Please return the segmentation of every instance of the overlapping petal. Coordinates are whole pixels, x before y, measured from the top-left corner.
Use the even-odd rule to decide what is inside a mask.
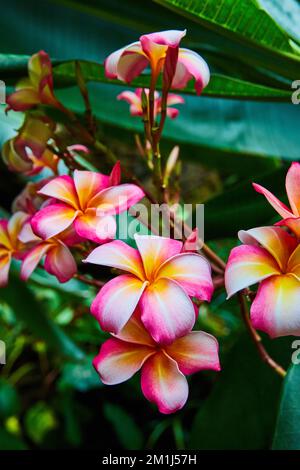
[[[275,258],[281,270],[285,270],[289,258],[291,254],[297,246],[297,242],[296,238],[287,233],[285,230],[279,227],[273,227],[259,227],[244,231],[240,231],[238,235],[240,240],[246,244],[260,244]]]
[[[140,344],[149,346],[156,347],[156,344],[153,339],[149,334],[142,322],[140,317],[141,315],[140,310],[141,309],[137,308],[129,320],[119,333],[115,335],[118,339],[135,344]]]
[[[297,162],[293,162],[287,173],[286,178],[286,188],[288,197],[292,211],[295,216],[300,216],[300,164]]]
[[[251,307],[251,320],[254,327],[267,333],[273,338],[281,336],[290,335],[300,336],[300,317],[299,313],[300,297],[300,283],[295,277],[287,275],[280,275],[274,276],[269,279],[264,280],[260,285],[255,299]]]
[[[38,193],[49,197],[54,198],[65,203],[69,205],[75,209],[79,209],[79,204],[74,183],[73,179],[69,175],[57,176],[59,177],[54,178],[39,190]]]
[[[11,254],[5,250],[4,250],[0,248],[0,287],[4,287],[7,285],[8,281],[9,272],[11,260]]]
[[[280,216],[284,218],[288,218],[293,216],[293,214],[285,204],[280,201],[280,200],[269,191],[265,188],[258,184],[254,183],[253,182],[253,186],[256,191],[261,194],[264,195],[272,207],[277,211]]]
[[[166,353],[176,361],[181,372],[186,375],[194,373],[203,370],[220,370],[220,365],[218,351],[219,349],[217,340],[211,335],[202,331],[192,331],[192,332],[176,340],[170,345],[165,347]]]
[[[137,186],[133,184],[122,184],[117,186],[113,186],[104,190],[90,200],[88,206],[93,207],[97,209],[97,214],[98,216],[110,214],[115,215],[120,213],[126,210],[138,202],[144,197],[144,193],[142,189]]]
[[[146,275],[149,280],[154,277],[155,273],[164,261],[180,253],[182,248],[182,242],[168,238],[164,237],[152,236],[145,235],[145,236],[136,234],[135,239],[138,249],[142,259]]]
[[[110,177],[106,175],[99,173],[91,171],[84,171],[74,170],[74,183],[78,197],[79,203],[81,208],[83,209],[87,207],[89,201],[102,190],[110,186]]]
[[[4,219],[1,219],[0,222],[0,245],[1,245],[9,249],[10,247],[11,249],[11,243],[8,232],[8,220]]]
[[[74,275],[77,271],[77,266],[72,254],[67,246],[60,242],[55,243],[48,252],[45,259],[45,270],[50,274],[56,276],[59,282],[63,283],[69,281]]]
[[[156,404],[160,412],[164,414],[172,413],[182,408],[186,402],[188,397],[188,384],[186,379],[179,369],[176,362],[173,359],[162,352],[159,352],[148,359],[142,368],[141,381],[142,390],[145,397],[151,402]]]
[[[67,205],[63,204],[52,204],[45,207],[39,211],[32,217],[31,221],[31,225],[34,233],[43,239],[51,238],[67,229],[73,222],[77,216],[77,211],[71,207]]]
[[[195,312],[193,304],[185,292],[176,282],[169,279],[162,278],[146,288],[141,299],[141,318],[146,328],[157,343],[165,344],[169,344],[178,337],[182,336],[191,330],[195,322]]]
[[[94,249],[84,261],[90,263],[113,267],[119,269],[123,270],[135,275],[142,280],[146,279],[141,258],[138,251],[120,240],[114,240],[114,241]]]
[[[244,288],[253,284],[261,281],[275,274],[280,274],[279,265],[266,249],[258,246],[244,245],[233,248],[231,252],[228,260],[225,272],[225,286],[229,297]]]
[[[147,284],[138,279],[134,276],[125,274],[126,275],[121,275],[113,279],[104,285],[94,300],[91,306],[91,312],[98,320],[102,329],[117,334],[124,327],[133,313],[138,303]]]
[[[118,384],[127,380],[133,376],[142,366],[149,356],[155,353],[154,349],[147,346],[136,344],[135,345],[113,338],[106,341],[101,347],[99,354],[94,358],[93,365],[99,374],[101,379],[104,384],[111,385]]]
[[[107,215],[100,217],[96,215],[96,210],[88,209],[85,213],[80,215],[74,222],[74,226],[77,233],[80,237],[90,240],[96,243],[104,243],[115,238],[116,230],[116,222],[114,217],[110,215]]]
[[[51,245],[45,242],[46,243],[41,243],[31,249],[27,254],[22,262],[21,271],[21,279],[25,281],[29,278],[40,262],[47,252],[51,247]]]
[[[209,68],[206,62],[200,55],[193,51],[185,48],[180,48],[179,51],[178,61],[174,78],[172,83],[172,87],[180,89],[185,87],[190,79],[195,78],[195,87],[197,94],[201,94],[204,87],[206,87],[209,82],[210,78],[210,73]]]
[[[213,284],[211,276],[211,270],[210,265],[205,258],[195,253],[181,253],[166,261],[158,270],[156,276],[158,278],[165,277],[177,281],[189,296],[198,298],[202,300],[210,301],[213,291]]]

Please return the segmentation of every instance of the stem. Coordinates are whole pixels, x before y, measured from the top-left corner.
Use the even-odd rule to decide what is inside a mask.
[[[249,317],[247,305],[245,297],[245,293],[243,291],[238,293],[238,295],[242,317],[246,327],[249,333],[251,338],[255,345],[260,356],[262,360],[272,368],[276,373],[282,377],[285,377],[286,372],[268,353],[264,347],[262,343],[262,339],[252,325]]]
[[[84,275],[79,274],[75,274],[74,277],[75,278],[88,285],[91,285],[98,288],[100,287],[100,288],[104,286],[105,282],[103,281],[99,281],[92,279],[88,278]]]

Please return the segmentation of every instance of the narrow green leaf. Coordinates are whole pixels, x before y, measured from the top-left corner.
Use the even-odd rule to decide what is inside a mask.
[[[280,101],[291,102],[291,92],[287,90],[273,88],[249,82],[219,74],[212,74],[211,80],[209,84],[204,90],[202,94],[204,96],[225,98],[234,99],[244,99],[260,101]],[[94,62],[86,61],[79,61],[82,73],[85,81],[105,83],[120,85],[125,85],[120,81],[106,78],[103,65]],[[69,61],[54,67],[54,77],[56,86],[71,86],[76,84],[76,80],[75,61]],[[150,80],[150,75],[141,75],[127,86],[149,88]],[[194,83],[190,82],[184,89],[180,90],[181,93],[195,95]],[[160,81],[157,88],[162,89],[162,84]]]

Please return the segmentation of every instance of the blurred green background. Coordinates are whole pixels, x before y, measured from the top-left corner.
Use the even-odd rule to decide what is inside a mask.
[[[260,182],[284,199],[284,178],[289,162],[299,159],[299,127],[300,107],[291,103],[291,83],[300,78],[300,3],[296,0],[183,1],[117,0],[59,1],[11,0],[1,6],[0,79],[5,81],[9,93],[18,79],[26,74],[28,57],[43,48],[54,62],[55,89],[59,98],[80,115],[83,111],[83,104],[74,82],[71,59],[82,61],[101,138],[147,182],[147,176],[134,149],[134,134],[143,132],[140,120],[129,115],[127,103],[116,101],[116,96],[125,87],[103,82],[94,63],[101,63],[110,52],[138,39],[144,33],[169,29],[188,29],[183,45],[199,52],[208,62],[213,73],[212,86],[202,98],[185,93],[186,104],[180,107],[180,116],[165,126],[163,151],[166,155],[175,143],[180,144],[183,163],[182,192],[184,202],[205,202],[205,238],[225,261],[236,240],[236,230],[274,222],[274,212],[251,187],[251,181]],[[0,387],[0,449],[30,449],[81,448],[85,449],[126,448],[263,449],[272,447],[282,381],[260,361],[242,326],[236,300],[227,301],[224,290],[217,291],[211,304],[201,307],[198,326],[216,335],[220,343],[223,370],[220,374],[202,373],[190,378],[190,399],[185,408],[174,416],[161,416],[141,395],[138,377],[116,387],[102,386],[90,363],[106,337],[88,312],[95,290],[74,280],[62,286],[42,271],[37,271],[27,285],[19,281],[15,265],[9,286],[0,292],[0,339],[7,343],[7,365],[1,366]],[[23,187],[24,179],[9,172],[1,162],[0,171],[1,212],[4,216],[9,210],[13,199]],[[7,117],[1,104],[0,127],[0,144],[12,136],[23,118],[12,111]],[[291,355],[290,337],[271,342],[264,338],[267,346],[277,360],[287,367]],[[264,13],[262,19],[260,7],[264,7],[274,19]],[[98,268],[93,274],[108,274]]]

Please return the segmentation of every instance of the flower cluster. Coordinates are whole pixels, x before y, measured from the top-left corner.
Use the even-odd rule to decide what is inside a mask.
[[[171,413],[183,407],[188,397],[188,384],[185,376],[204,369],[219,370],[218,344],[215,338],[202,331],[192,331],[198,316],[200,302],[211,300],[213,289],[211,267],[207,259],[194,251],[188,251],[183,241],[152,235],[135,235],[136,249],[116,238],[117,228],[116,215],[126,212],[146,195],[134,176],[131,183],[121,183],[120,162],[115,163],[109,175],[83,167],[77,154],[88,156],[106,148],[97,139],[94,129],[84,128],[74,113],[64,107],[54,95],[51,61],[47,54],[41,51],[32,56],[28,63],[29,78],[20,82],[16,91],[7,100],[8,110],[23,111],[25,115],[24,121],[16,136],[6,142],[3,148],[3,159],[10,170],[20,173],[25,177],[40,174],[37,181],[28,183],[12,205],[13,215],[9,220],[0,220],[0,284],[3,288],[8,282],[8,271],[13,257],[21,262],[21,278],[26,282],[38,265],[62,283],[71,279],[82,268],[81,261],[110,267],[123,272],[105,283],[91,305],[91,312],[104,330],[113,336],[104,343],[93,364],[105,384],[122,383],[142,368],[142,390],[146,398],[157,405],[161,413]],[[168,31],[141,36],[140,41],[110,55],[105,63],[106,76],[130,82],[149,64],[151,69],[151,83],[149,89],[122,92],[117,98],[129,101],[131,114],[146,117],[149,122],[146,138],[153,148],[153,158],[158,158],[157,150],[165,116],[176,117],[179,111],[169,106],[185,102],[182,97],[168,92],[170,88],[183,88],[191,78],[195,79],[196,92],[200,93],[209,80],[209,70],[204,60],[194,52],[178,47],[186,31]],[[60,110],[70,122],[65,128],[63,122],[56,123],[47,111],[50,106]],[[163,89],[161,97],[154,88],[160,72],[163,76]],[[162,117],[158,128],[155,123],[158,115]],[[170,160],[165,174],[171,173]],[[174,166],[178,156],[172,157]]]
[[[243,244],[233,249],[229,258],[225,274],[225,283],[228,297],[254,284],[259,283],[259,288],[251,307],[250,313],[253,326],[267,333],[272,337],[277,337],[287,335],[300,335],[300,318],[298,310],[298,303],[300,299],[300,247],[299,243],[300,225],[299,211],[300,207],[300,163],[292,163],[286,177],[286,188],[291,210],[266,189],[254,183],[255,190],[265,196],[268,201],[275,209],[282,218],[275,226],[261,227],[239,232],[239,239]]]

